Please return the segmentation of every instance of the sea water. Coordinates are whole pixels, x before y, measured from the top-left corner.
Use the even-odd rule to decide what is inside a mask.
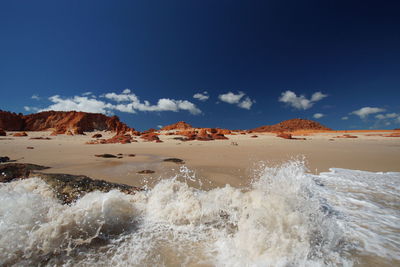
[[[176,177],[165,177],[152,188],[129,196],[118,191],[89,193],[71,205],[62,205],[55,197],[53,192],[42,180],[35,178],[17,181],[0,185],[0,266],[259,266],[400,266],[400,173],[379,173],[342,169],[334,169],[318,175],[309,174],[302,161],[292,161],[273,168],[264,165],[250,186],[243,188],[234,188],[228,185],[210,190],[195,189]]]

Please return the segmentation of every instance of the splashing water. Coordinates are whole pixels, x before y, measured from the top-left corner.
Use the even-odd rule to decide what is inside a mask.
[[[34,265],[57,266],[329,266],[374,265],[389,266],[399,264],[400,228],[398,222],[400,218],[399,189],[400,173],[376,173],[336,169],[317,175],[307,174],[304,164],[299,161],[292,161],[275,168],[264,167],[258,179],[248,188],[234,188],[229,185],[208,191],[193,188],[175,178],[161,180],[154,188],[130,196],[114,190],[107,193],[91,192],[69,206],[63,205],[57,201],[49,187],[41,179],[33,178],[0,185],[0,264],[7,266],[30,266]],[[193,172],[182,167],[183,177],[192,181],[196,179]]]

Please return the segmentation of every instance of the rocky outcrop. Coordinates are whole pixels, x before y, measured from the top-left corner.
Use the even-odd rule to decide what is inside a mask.
[[[33,164],[21,163],[8,163],[6,164],[1,164],[0,167],[0,182],[9,182],[14,179],[21,178],[25,178],[29,177],[30,173],[35,171],[40,170],[48,169],[49,167],[42,166]]]
[[[192,125],[189,124],[183,121],[180,121],[174,124],[168,125],[164,127],[161,129],[162,131],[177,130],[183,130],[193,128]]]
[[[344,135],[333,137],[336,138],[358,138],[358,137],[353,135],[347,134],[342,134]]]
[[[135,139],[134,140],[130,134],[118,133],[116,135],[111,138],[107,139],[102,139],[92,140],[85,143],[88,144],[116,144],[114,143],[127,144],[133,142],[137,142]]]
[[[7,134],[5,133],[7,132],[2,129],[0,129],[0,136],[6,136]]]
[[[35,177],[42,179],[45,182],[53,189],[57,198],[61,200],[63,204],[68,204],[73,202],[87,193],[95,191],[107,192],[113,190],[118,190],[127,194],[134,194],[143,189],[127,185],[107,182],[103,180],[97,180],[86,176],[78,175],[44,173],[38,172],[39,170],[48,169],[48,167],[38,165],[21,163],[9,163],[0,165],[0,182],[9,182],[15,179],[21,179]]]
[[[181,140],[184,141],[188,141],[195,140],[202,141],[221,140],[225,140],[229,139],[219,130],[221,129],[211,128],[202,128],[196,131],[194,130],[189,130],[176,132],[177,135],[181,135],[186,137]]]
[[[326,127],[319,123],[311,120],[299,119],[290,119],[292,120],[287,120],[277,124],[273,125],[268,125],[259,127],[251,130],[251,131],[256,132],[292,132],[298,130],[316,130],[327,131],[332,129]]]
[[[16,132],[18,133],[14,133],[13,136],[16,137],[25,137],[29,135],[25,132]]]
[[[8,112],[4,111],[0,111],[0,128],[9,131],[36,131],[53,130],[53,134],[63,134],[69,131],[74,134],[84,134],[84,132],[89,132],[97,130],[113,131],[119,133],[130,131],[134,131],[134,129],[121,122],[117,116],[109,117],[103,114],[71,111],[63,112],[65,111],[48,111],[25,115]]]
[[[296,138],[291,135],[293,134],[285,133],[278,133],[280,134],[276,134],[278,135],[276,136],[284,139],[299,140],[306,140],[306,138]]]
[[[0,128],[6,131],[22,131],[24,130],[25,122],[21,113],[19,114],[14,113],[0,110]]]
[[[149,133],[142,134],[141,137],[144,141],[151,142],[155,141],[156,142],[158,143],[163,142],[158,136],[158,134],[153,132],[149,132]]]

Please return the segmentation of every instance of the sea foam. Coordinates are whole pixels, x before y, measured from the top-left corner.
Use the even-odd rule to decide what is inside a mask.
[[[228,185],[208,191],[193,188],[176,177],[166,177],[150,189],[129,196],[118,191],[89,193],[71,205],[62,205],[55,197],[51,189],[42,181],[36,178],[22,180],[0,185],[0,264],[7,266],[30,266],[34,265],[61,266],[310,266],[347,266],[371,263],[371,258],[381,265],[399,264],[399,192],[400,173],[376,173],[337,169],[318,175],[308,174],[302,161],[290,161],[278,167],[264,167],[251,186],[244,188],[234,188]],[[183,167],[184,176],[192,175],[190,179],[197,179],[193,172]]]

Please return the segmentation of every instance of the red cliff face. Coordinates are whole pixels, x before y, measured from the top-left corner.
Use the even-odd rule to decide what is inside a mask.
[[[18,114],[10,112],[0,110],[0,128],[6,131],[20,131],[24,130],[24,122],[22,114]]]
[[[11,131],[42,131],[52,129],[57,133],[66,133],[67,131],[71,131],[76,134],[81,134],[85,131],[105,130],[120,133],[133,130],[119,120],[118,116],[109,117],[105,115],[96,113],[91,113],[71,111],[67,112],[55,111],[48,111],[27,115],[17,114],[8,112],[0,111],[0,128]]]
[[[162,128],[161,130],[165,131],[170,130],[183,130],[193,128],[192,125],[185,123],[187,122],[181,121],[179,122],[178,122],[174,124],[168,125]]]
[[[319,123],[311,120],[299,119],[290,119],[292,120],[287,120],[277,124],[273,125],[262,126],[251,130],[251,131],[256,132],[290,132],[298,130],[330,130],[332,129],[326,127]]]

